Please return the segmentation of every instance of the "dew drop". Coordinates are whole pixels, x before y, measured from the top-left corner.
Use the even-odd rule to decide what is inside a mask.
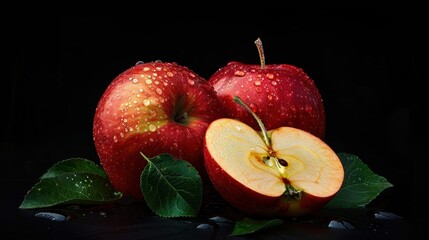
[[[272,100],[273,98],[273,96],[271,95],[269,95],[267,96],[268,100]]]
[[[236,71],[235,71],[234,75],[238,77],[242,77],[245,76],[245,72],[243,71],[238,70]]]
[[[276,87],[277,83],[276,81],[272,81],[271,83],[274,87],[275,85]]]
[[[189,77],[190,75],[193,79],[194,77],[195,79],[196,75],[192,73],[189,73]]]
[[[131,81],[134,83],[138,83],[139,80],[136,78],[135,78]]]
[[[118,142],[118,139],[116,135],[114,137],[113,135],[113,140],[115,143]],[[73,179],[72,178],[72,180],[73,180]]]
[[[195,81],[190,79],[189,78],[188,82],[190,85],[194,85],[195,83]]]
[[[146,79],[145,83],[146,81],[146,84],[149,84],[149,86],[152,82],[152,80],[150,79]]]
[[[161,71],[163,69],[161,67],[157,67],[155,68],[157,71]]]
[[[167,76],[172,77],[175,75],[171,72],[167,72]]]
[[[270,73],[269,73],[266,75],[268,79],[273,79],[274,77],[274,75]]]
[[[149,99],[145,99],[144,98],[143,103],[145,106],[149,106],[151,102]]]
[[[151,124],[149,125],[149,129],[152,133],[153,132],[155,131],[157,127],[155,125]]]
[[[158,88],[157,87],[156,91],[160,96],[162,93],[162,89]]]
[[[255,87],[256,86],[260,86],[261,85],[261,81],[258,80],[254,82]]]
[[[150,70],[150,68],[149,67],[145,67],[144,66],[143,71],[145,71],[145,72]]]
[[[138,61],[134,64],[137,65],[144,64],[144,61]]]

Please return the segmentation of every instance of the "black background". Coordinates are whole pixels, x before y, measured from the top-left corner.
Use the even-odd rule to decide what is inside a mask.
[[[232,60],[258,64],[259,60],[254,42],[259,36],[263,41],[267,63],[289,63],[302,68],[315,82],[324,100],[326,113],[326,142],[337,152],[349,152],[357,155],[376,173],[387,178],[394,186],[384,191],[372,204],[412,219],[419,217],[418,177],[424,171],[417,162],[417,154],[424,144],[417,140],[419,127],[414,115],[420,87],[419,58],[423,31],[419,5],[391,7],[322,7],[262,6],[256,12],[243,9],[220,12],[215,21],[207,21],[202,19],[210,9],[189,11],[183,14],[188,20],[181,19],[179,10],[170,14],[162,9],[127,7],[81,11],[18,11],[14,14],[21,20],[8,24],[11,19],[5,21],[4,45],[7,59],[3,66],[7,77],[2,80],[1,152],[3,161],[2,173],[8,191],[2,191],[2,205],[17,209],[26,192],[46,169],[56,162],[71,157],[82,157],[99,162],[92,140],[92,120],[97,103],[103,92],[114,77],[139,61],[147,62],[157,60],[176,62],[188,67],[206,79],[218,69]]]

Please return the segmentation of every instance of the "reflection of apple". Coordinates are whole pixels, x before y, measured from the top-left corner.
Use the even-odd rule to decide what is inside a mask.
[[[242,108],[233,102],[233,97],[238,96],[244,100],[250,107],[262,120],[268,130],[284,126],[288,126],[303,129],[322,139],[324,138],[325,130],[325,112],[321,96],[312,79],[301,69],[295,66],[287,64],[274,64],[266,65],[261,42],[259,38],[255,42],[259,48],[261,64],[248,64],[237,62],[230,62],[225,66],[217,70],[207,81],[213,85],[229,117],[239,120],[247,124],[256,130],[260,130],[254,118]]]
[[[335,195],[342,185],[344,174],[344,169],[338,156],[325,142],[313,135],[297,128],[283,127],[267,131],[259,118],[253,112],[252,114],[263,131],[259,132],[244,123],[234,119],[225,118],[217,119],[210,124],[205,135],[204,155],[207,173],[214,187],[226,201],[238,209],[249,214],[259,216],[300,216],[308,214],[322,207]],[[251,112],[250,108],[239,98],[233,98],[238,102]]]
[[[176,157],[190,162],[199,172],[202,178],[207,178],[204,167],[203,150],[203,144],[204,134],[210,122],[222,116],[220,104],[214,91],[207,81],[186,67],[174,63],[150,62],[133,66],[116,77],[105,91],[98,103],[93,124],[93,134],[96,148],[100,161],[116,190],[140,200],[143,197],[139,186],[141,173],[147,163],[142,157],[140,151],[150,158],[163,153],[170,153]]]

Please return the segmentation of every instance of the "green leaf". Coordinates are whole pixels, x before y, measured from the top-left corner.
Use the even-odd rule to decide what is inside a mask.
[[[44,208],[64,204],[100,204],[113,202],[121,198],[122,194],[115,191],[107,179],[98,175],[87,173],[74,173],[70,172],[54,176],[56,177],[43,178],[29,190],[19,208],[23,209]]]
[[[198,172],[190,163],[184,160],[175,159],[172,155],[164,153],[152,158],[147,158],[142,152],[142,155],[148,162],[141,175],[140,182],[140,186],[146,202],[149,208],[157,215],[163,217],[193,217],[197,216],[201,206],[203,190],[202,181]]]
[[[236,221],[233,231],[229,236],[237,236],[242,235],[249,234],[269,228],[281,225],[284,223],[283,220],[279,219],[265,220],[259,220],[248,218],[246,218],[242,219],[244,220]]]
[[[366,205],[378,196],[385,189],[394,186],[388,182],[385,178],[374,173],[367,165],[363,163],[361,159],[355,155],[346,153],[338,153],[343,165],[345,174],[344,177],[344,181],[342,187],[332,200],[325,207],[340,208],[362,207]]]
[[[101,166],[97,165],[92,161],[82,158],[70,158],[65,160],[64,160],[57,163],[47,170],[47,172],[40,177],[41,179],[45,178],[56,177],[63,174],[68,173],[88,173],[101,176],[101,177],[108,178],[104,170]]]

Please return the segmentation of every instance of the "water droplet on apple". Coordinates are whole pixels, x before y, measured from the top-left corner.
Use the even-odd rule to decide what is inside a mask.
[[[158,88],[157,87],[156,91],[160,96],[162,93],[162,89]]]
[[[261,85],[261,81],[258,80],[254,82],[255,87],[256,86],[260,86]]]
[[[274,87],[275,85],[276,87],[277,83],[276,81],[272,81],[271,83]]]
[[[123,138],[124,137],[124,133],[122,132],[120,132],[120,136]]]
[[[175,75],[171,72],[167,72],[167,76],[172,77]]]
[[[145,106],[149,106],[151,102],[150,99],[145,99],[144,98],[143,103]]]
[[[149,130],[152,132],[156,131],[156,127],[157,128],[155,125],[151,124],[149,126]]]
[[[274,77],[274,75],[270,73],[269,73],[265,76],[269,79],[273,79]]]
[[[338,229],[349,229],[347,230],[355,229],[354,225],[347,221],[340,219],[336,219],[338,220],[331,220],[328,225],[329,228]]]
[[[152,80],[150,79],[146,79],[145,83],[146,81],[146,84],[150,85],[152,82]]]
[[[145,67],[144,66],[143,71],[145,71],[145,72],[150,70],[150,68],[149,67]]]
[[[135,78],[131,81],[134,83],[138,83],[139,80],[136,78]]]
[[[189,78],[188,82],[190,85],[194,85],[195,83],[195,81],[190,79]]]
[[[144,61],[138,61],[134,64],[137,65],[144,64]]]
[[[163,69],[160,67],[156,67],[155,70],[157,71],[161,71]]]
[[[273,98],[273,96],[271,95],[269,95],[267,96],[268,100],[272,100]]]
[[[118,139],[116,135],[114,135],[113,138],[113,140],[115,143],[118,142]],[[72,178],[72,180],[73,180],[73,179]]]
[[[139,92],[143,92],[144,91],[141,87],[139,90]]]
[[[235,126],[235,128],[237,131],[241,131],[241,127],[239,126]]]
[[[245,76],[245,72],[243,71],[238,70],[234,72],[234,75],[238,77],[241,77]]]
[[[162,60],[155,60],[155,63],[162,63]]]

